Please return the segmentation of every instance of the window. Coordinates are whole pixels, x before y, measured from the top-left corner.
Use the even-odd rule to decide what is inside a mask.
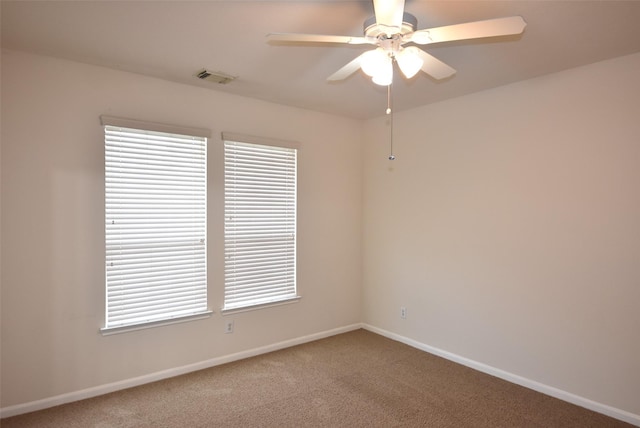
[[[225,165],[225,274],[224,311],[285,302],[298,299],[296,288],[296,188],[297,148],[285,146],[281,143],[260,139],[223,134]]]
[[[104,331],[177,320],[209,314],[207,307],[206,246],[206,146],[206,131],[169,127],[102,116],[105,135],[105,221],[106,261],[106,318]]]

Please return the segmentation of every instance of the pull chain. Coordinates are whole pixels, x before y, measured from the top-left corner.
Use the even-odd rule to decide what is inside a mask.
[[[390,154],[388,158],[390,160],[395,160],[395,157],[393,153],[393,121],[392,98],[392,84],[387,85],[387,105],[386,114],[390,116]]]

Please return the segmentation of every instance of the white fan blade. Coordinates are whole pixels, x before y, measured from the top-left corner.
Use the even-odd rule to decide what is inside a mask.
[[[314,43],[332,43],[355,44],[375,44],[375,39],[372,38],[344,36],[326,35],[303,34],[287,33],[272,33],[267,35],[268,42],[291,42]]]
[[[443,79],[455,74],[456,70],[451,67],[433,56],[420,49],[416,49],[415,52],[423,60],[423,64],[421,70],[438,80]]]
[[[428,44],[460,40],[520,34],[524,30],[526,23],[521,16],[514,16],[512,17],[500,18],[434,28],[416,31],[412,34],[409,41],[419,44]]]
[[[361,66],[361,58],[364,53],[363,53],[337,71],[326,79],[329,81],[334,81],[341,80],[346,78],[358,70]]]
[[[404,0],[373,0],[374,10],[377,24],[400,29],[402,25],[404,12]]]

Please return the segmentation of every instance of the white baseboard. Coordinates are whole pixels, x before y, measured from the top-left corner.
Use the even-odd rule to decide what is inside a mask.
[[[0,408],[0,418],[10,417],[76,401],[90,398],[121,390],[192,372],[251,357],[271,352],[320,339],[362,328],[363,324],[350,325],[276,343],[236,353],[207,360],[146,375],[63,394],[31,402]]]
[[[272,344],[184,366],[174,368],[138,377],[59,395],[31,402],[0,408],[0,418],[10,417],[76,401],[86,399],[180,375],[263,354],[362,328],[408,345],[499,378],[617,419],[640,427],[640,415],[635,414],[600,403],[573,394],[493,367],[440,349],[388,331],[366,324],[353,324],[350,325]]]
[[[611,417],[640,427],[640,415],[635,414],[600,403],[514,374],[440,349],[388,331],[366,324],[362,324],[362,328],[408,345],[432,354],[502,379],[579,406]]]

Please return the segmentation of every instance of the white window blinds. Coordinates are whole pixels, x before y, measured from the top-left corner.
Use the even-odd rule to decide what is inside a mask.
[[[225,277],[224,310],[229,310],[279,302],[297,298],[296,291],[296,167],[297,149],[229,140],[223,134],[225,159]]]
[[[105,329],[115,328],[178,318],[207,312],[206,247],[206,137],[177,134],[105,125],[106,290],[106,316]]]

